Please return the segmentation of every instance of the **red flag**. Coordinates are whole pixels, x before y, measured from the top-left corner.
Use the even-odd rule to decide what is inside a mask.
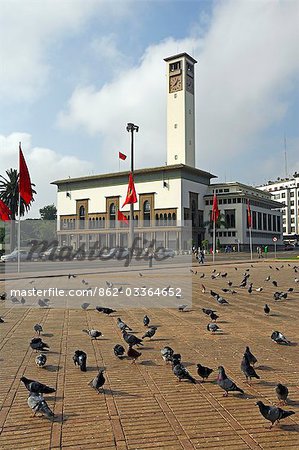
[[[5,221],[9,221],[11,217],[10,217],[12,213],[11,211],[5,203],[0,199],[0,220]]]
[[[31,182],[29,173],[23,154],[21,147],[21,143],[19,143],[19,192],[21,197],[26,204],[27,205],[31,202],[33,197],[32,192]]]
[[[118,211],[118,217],[117,215],[118,221],[119,221],[123,222],[127,224],[129,224],[129,222],[125,215],[120,211]]]
[[[120,152],[119,153],[119,159],[126,160],[127,156],[124,154]]]
[[[216,194],[214,194],[212,210],[211,218],[213,222],[216,222],[219,216],[220,212],[218,208],[218,203]]]
[[[135,189],[133,177],[131,172],[130,174],[129,177],[129,182],[128,186],[127,195],[124,204],[121,206],[123,207],[127,204],[132,204],[137,202],[137,197]]]
[[[249,199],[247,202],[247,216],[248,228],[252,228],[252,218],[250,204]]]

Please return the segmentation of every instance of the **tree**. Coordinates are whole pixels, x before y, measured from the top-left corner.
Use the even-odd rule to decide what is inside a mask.
[[[15,248],[16,241],[15,232],[15,221],[18,214],[19,200],[19,172],[15,169],[10,169],[6,171],[7,177],[0,175],[0,196],[1,200],[5,203],[12,212],[11,217],[12,222],[11,223],[11,251]],[[25,212],[29,211],[31,207],[31,204],[34,200],[27,206],[21,197],[20,206],[20,217],[24,216]],[[36,190],[32,189],[33,194],[36,194]],[[35,186],[33,182],[31,186]]]
[[[52,205],[47,205],[42,208],[39,210],[41,217],[42,220],[56,220],[57,216],[57,209],[54,204],[50,204]]]

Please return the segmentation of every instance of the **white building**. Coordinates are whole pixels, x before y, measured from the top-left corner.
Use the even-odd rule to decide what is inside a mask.
[[[190,248],[192,244],[198,246],[205,237],[210,239],[205,222],[211,208],[211,197],[214,188],[225,206],[226,196],[229,207],[224,208],[226,216],[231,218],[234,214],[234,225],[223,231],[218,230],[220,241],[226,244],[235,244],[237,240],[246,246],[248,242],[248,230],[246,226],[246,198],[252,200],[253,210],[256,206],[257,214],[271,215],[271,223],[275,224],[275,228],[258,228],[253,230],[254,244],[269,244],[274,233],[281,240],[280,225],[280,212],[272,209],[282,206],[271,198],[271,194],[237,183],[210,185],[211,179],[217,177],[195,167],[195,118],[194,95],[194,69],[196,61],[185,52],[165,59],[167,70],[167,166],[134,170],[134,178],[138,201],[134,206],[135,235],[148,240],[155,239],[158,245],[175,248]],[[60,241],[76,248],[84,242],[87,246],[97,239],[104,246],[127,245],[128,228],[117,220],[117,211],[121,210],[129,219],[129,205],[121,209],[127,193],[128,171],[54,181],[58,188],[57,201],[58,224]],[[183,240],[180,231],[188,220],[192,225],[192,234],[189,239]]]
[[[260,190],[269,192],[275,200],[280,202],[285,206],[281,207],[283,220],[283,237],[286,242],[299,243],[299,173],[295,172],[292,178],[278,179],[275,181],[270,181],[266,184],[258,187]]]

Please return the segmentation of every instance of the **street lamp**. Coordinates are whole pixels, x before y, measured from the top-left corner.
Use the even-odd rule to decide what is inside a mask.
[[[126,131],[131,132],[131,169],[132,177],[134,174],[134,131],[138,132],[140,127],[132,123],[127,123]],[[130,226],[129,231],[128,248],[132,249],[134,240],[134,205],[132,202],[130,205]]]

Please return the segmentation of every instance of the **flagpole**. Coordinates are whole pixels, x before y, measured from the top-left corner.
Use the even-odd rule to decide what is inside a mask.
[[[252,243],[252,239],[251,226],[249,228],[249,235],[250,247],[251,261],[253,258]]]
[[[132,123],[128,123],[126,128],[128,132],[131,132],[131,170],[132,178],[134,175],[134,131],[138,132],[139,130],[139,126],[135,125]],[[128,248],[132,250],[134,239],[134,203],[130,203],[130,220],[129,229],[128,244]]]
[[[20,205],[21,201],[20,193],[19,191],[18,202],[18,229],[17,246],[18,250],[17,265],[17,272],[20,273],[20,250],[21,236],[21,232],[20,213],[21,209]]]
[[[214,219],[213,226],[213,262],[215,261],[215,257],[216,245],[216,222]]]

